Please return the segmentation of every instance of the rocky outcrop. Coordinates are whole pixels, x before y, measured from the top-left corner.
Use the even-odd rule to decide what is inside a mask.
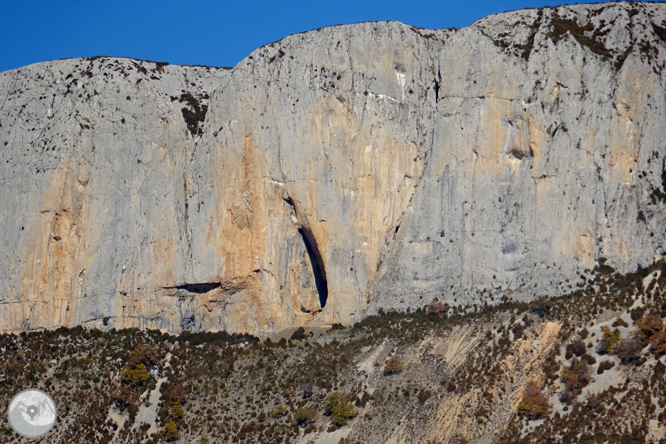
[[[66,60],[44,63],[0,74],[0,180],[2,184],[0,259],[3,271],[0,281],[0,330],[17,330],[80,324],[180,328],[178,290],[162,289],[179,284],[173,268],[185,269],[189,259],[185,239],[185,170],[194,147],[197,119],[191,119],[189,129],[182,110],[193,112],[207,105],[208,94],[229,76],[227,70],[192,67],[181,67],[122,59],[98,58],[90,60]]]
[[[666,64],[666,8],[661,4],[617,3],[519,11],[491,16],[461,30],[424,30],[393,22],[337,26],[292,36],[257,50],[231,70],[167,65],[112,58],[50,62],[0,74],[0,180],[3,184],[0,250],[0,331],[78,324],[186,330],[258,331],[310,323],[351,322],[370,310],[419,308],[436,297],[451,304],[480,305],[505,297],[526,300],[542,294],[560,294],[573,288],[600,262],[627,272],[666,254],[665,211],[666,102],[663,71]]]

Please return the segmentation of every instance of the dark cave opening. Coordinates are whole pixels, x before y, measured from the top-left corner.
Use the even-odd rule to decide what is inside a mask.
[[[319,300],[321,308],[324,308],[326,304],[328,296],[328,288],[326,274],[323,260],[320,253],[313,235],[309,229],[303,227],[298,229],[298,231],[302,238],[306,248],[311,264],[317,290],[319,296]]]
[[[188,283],[180,285],[173,287],[163,287],[166,289],[171,289],[184,290],[190,293],[204,294],[209,292],[222,286],[220,282],[207,282],[205,283]]]

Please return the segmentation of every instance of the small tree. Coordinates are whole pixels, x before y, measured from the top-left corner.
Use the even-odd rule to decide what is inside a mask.
[[[287,414],[287,407],[283,406],[285,405],[281,403],[272,408],[269,414],[272,418],[278,418],[283,416]]]
[[[518,407],[518,414],[528,417],[530,419],[537,419],[546,415],[550,411],[551,406],[541,388],[535,381],[531,380],[527,384],[524,395]]]
[[[171,415],[174,421],[176,421],[180,419],[184,416],[184,411],[181,405],[182,404],[177,403],[171,407]]]
[[[150,378],[150,374],[148,373],[144,364],[139,364],[133,369],[127,369],[122,372],[121,377],[123,382],[129,385],[134,386],[140,386]]]
[[[649,341],[651,350],[654,353],[658,355],[665,354],[666,352],[666,331],[659,331],[652,336]]]
[[[122,384],[115,393],[114,396],[114,400],[117,406],[122,410],[136,403],[137,399],[128,387]]]
[[[538,314],[542,319],[546,313],[550,311],[552,304],[548,297],[543,295],[534,300],[530,302],[529,306],[530,312]]]
[[[634,325],[639,329],[642,340],[647,340],[656,333],[660,331],[664,328],[664,324],[661,318],[657,315],[653,313],[650,313],[635,321]]]
[[[302,395],[303,399],[308,399],[312,397],[313,393],[313,383],[309,382],[305,384]]]
[[[390,375],[400,373],[404,370],[404,365],[402,360],[398,357],[394,355],[389,358],[384,368],[384,375]]]
[[[355,417],[357,413],[354,405],[350,403],[348,399],[347,399],[339,393],[335,392],[328,397],[325,404],[325,414],[331,417],[331,422],[338,427],[345,425],[351,418]]]
[[[162,433],[164,440],[169,441],[173,441],[177,440],[180,436],[177,426],[175,422],[170,422],[165,425],[165,426],[162,432]]]
[[[432,396],[432,392],[429,390],[421,389],[418,394],[417,396],[420,404],[424,405],[427,400]]]
[[[441,318],[445,315],[447,311],[447,307],[442,303],[434,299],[433,300],[430,304],[428,304],[426,308],[428,313],[428,314],[435,315]]]
[[[301,426],[303,426],[314,422],[317,414],[315,408],[308,406],[304,406],[299,408],[296,412],[296,423]]]
[[[172,405],[179,404],[184,404],[187,402],[188,392],[187,387],[182,383],[176,383],[173,387],[168,394],[169,403]]]
[[[617,353],[621,338],[620,332],[616,329],[612,331],[610,327],[604,325],[601,330],[602,330],[602,338],[600,342],[597,350],[599,354],[613,354]]]
[[[624,339],[620,344],[619,349],[617,355],[620,359],[623,364],[627,365],[632,363],[636,361],[640,355],[643,348],[643,345],[639,339],[634,337]]]
[[[302,327],[300,327],[291,335],[290,340],[302,340],[306,338],[305,331],[306,330]]]
[[[589,384],[592,378],[591,377],[589,366],[585,360],[580,360],[574,358],[571,365],[563,370],[561,376],[561,380],[564,384],[564,389],[560,398],[563,402],[567,402],[579,394],[582,389]]]
[[[580,357],[586,353],[586,347],[584,341],[578,339],[567,346],[566,350],[565,359],[571,359],[572,356]]]
[[[130,368],[135,368],[139,364],[144,364],[148,368],[149,368],[158,362],[157,357],[153,348],[147,345],[140,345],[131,352],[129,356],[128,363]]]

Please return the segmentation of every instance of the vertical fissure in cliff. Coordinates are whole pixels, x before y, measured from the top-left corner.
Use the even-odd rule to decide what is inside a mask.
[[[328,287],[324,263],[320,252],[318,248],[314,237],[311,231],[307,227],[302,227],[297,230],[301,236],[306,248],[310,261],[321,308],[325,307],[328,297]]]

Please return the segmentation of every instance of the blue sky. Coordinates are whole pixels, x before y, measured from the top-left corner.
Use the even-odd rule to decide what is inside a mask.
[[[88,57],[98,55],[121,56],[180,64],[199,64],[217,66],[233,66],[255,49],[291,34],[330,25],[368,21],[395,20],[426,28],[464,27],[476,20],[490,14],[529,7],[552,6],[556,3],[535,0],[417,1],[402,0],[368,1],[327,0],[260,1],[170,0],[50,0],[0,0],[0,72],[42,61],[71,57]]]

